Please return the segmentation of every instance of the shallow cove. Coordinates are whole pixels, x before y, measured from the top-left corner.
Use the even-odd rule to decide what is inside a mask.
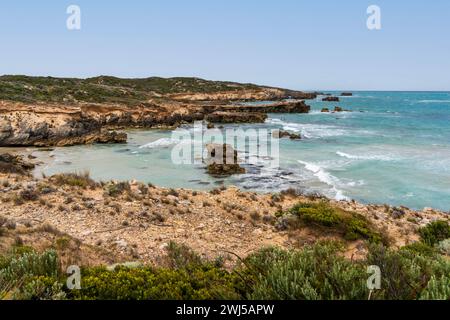
[[[46,163],[36,169],[37,176],[42,172],[48,175],[60,172],[89,170],[93,178],[101,180],[138,180],[152,183],[159,186],[205,190],[214,188],[222,184],[235,185],[243,189],[267,192],[274,192],[291,187],[304,189],[310,192],[319,192],[336,199],[353,199],[366,203],[388,203],[394,205],[403,205],[417,209],[432,207],[446,211],[450,210],[450,93],[440,92],[356,92],[353,97],[340,97],[340,103],[321,102],[321,96],[316,100],[307,102],[312,106],[311,114],[271,114],[267,123],[255,125],[247,124],[241,128],[277,128],[303,134],[303,141],[280,140],[281,166],[280,170],[264,169],[268,162],[264,159],[258,159],[258,166],[247,166],[248,174],[227,178],[214,178],[207,175],[202,165],[174,165],[170,159],[171,148],[176,142],[171,139],[171,131],[155,130],[129,130],[129,143],[121,145],[100,145],[57,148],[51,152],[32,152]],[[331,113],[321,113],[322,108],[334,109],[336,105],[353,112]]]

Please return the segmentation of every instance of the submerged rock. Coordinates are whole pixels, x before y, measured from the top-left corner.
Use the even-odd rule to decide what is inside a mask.
[[[353,93],[349,92],[343,92],[342,91],[341,96],[345,97],[346,96],[353,96]]]

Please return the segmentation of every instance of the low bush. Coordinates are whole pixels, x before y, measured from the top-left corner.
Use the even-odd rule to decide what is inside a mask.
[[[19,246],[7,256],[0,256],[0,298],[25,299],[54,299],[103,300],[162,300],[173,299],[196,300],[240,299],[275,300],[365,300],[369,298],[386,300],[437,299],[450,300],[450,261],[437,254],[432,254],[415,246],[410,246],[398,251],[388,249],[380,244],[370,244],[367,259],[355,261],[344,258],[345,246],[341,243],[327,241],[315,244],[299,250],[285,250],[277,248],[268,248],[257,251],[241,261],[233,270],[225,270],[221,261],[212,262],[204,259],[184,245],[170,244],[167,250],[170,264],[166,267],[137,266],[133,267],[119,266],[112,271],[102,267],[86,268],[82,269],[81,290],[69,290],[64,287],[65,279],[60,275],[58,260],[55,251],[49,251],[39,254],[28,248]],[[381,271],[381,290],[370,291],[367,286],[368,266],[378,266]]]
[[[251,256],[245,260],[245,264],[254,274],[251,291],[247,293],[247,298],[259,300],[290,300],[367,299],[368,293],[366,282],[367,277],[366,270],[362,264],[347,260],[338,254],[340,250],[340,246],[334,243],[323,243],[318,245],[306,248],[300,251],[294,251],[290,252],[274,248],[261,251]]]
[[[440,253],[445,255],[450,256],[450,239],[447,239],[440,242],[437,247]]]
[[[201,265],[203,262],[201,258],[198,254],[188,247],[184,245],[175,243],[176,242],[171,241],[166,249],[167,251],[167,258],[169,267],[175,269]]]
[[[425,256],[432,257],[436,256],[438,254],[438,250],[436,250],[436,248],[430,246],[422,242],[416,242],[412,244],[410,244],[400,249],[404,251],[408,251]]]
[[[321,201],[319,202],[299,203],[287,212],[289,214],[297,218],[299,223],[319,228],[323,228],[341,233],[348,240],[366,239],[371,242],[377,243],[382,242],[387,243],[387,239],[363,216],[352,212],[348,212],[331,206],[328,202]],[[283,217],[286,213],[282,213]]]
[[[112,197],[117,197],[123,194],[124,192],[129,193],[131,192],[131,188],[129,183],[127,182],[119,182],[117,183],[110,183],[106,188],[106,194]]]
[[[445,221],[435,221],[420,229],[419,233],[423,242],[431,246],[435,245],[442,241],[450,238],[450,225]]]
[[[55,175],[50,178],[56,185],[66,185],[74,187],[79,187],[85,189],[90,188],[94,188],[98,185],[95,181],[90,178],[90,176],[89,172],[85,172],[83,173],[67,173],[59,174]]]
[[[374,292],[374,299],[404,300],[429,299],[432,297],[445,297],[445,299],[450,299],[450,295],[447,288],[443,288],[445,283],[447,287],[450,282],[450,262],[438,255],[434,256],[425,255],[408,249],[396,251],[391,250],[379,245],[371,245],[367,259],[367,264],[380,267],[382,278],[381,289]]]
[[[29,188],[22,190],[18,195],[21,199],[21,200],[25,202],[29,202],[38,200],[40,195],[38,191],[33,188]]]
[[[226,271],[220,268],[205,266],[198,266],[189,270],[185,269],[169,269],[163,268],[155,269],[147,267],[133,269],[129,268],[120,267],[113,271],[108,271],[102,268],[87,269],[83,271],[82,278],[82,290],[70,292],[72,298],[87,300],[95,300],[99,299],[106,300],[196,300],[227,299],[238,299],[239,297],[234,288],[234,276]]]
[[[0,300],[5,297],[9,298],[18,299],[34,300],[39,299],[62,299],[65,295],[62,291],[62,284],[59,283],[58,274],[59,276],[59,264],[56,252],[52,250],[47,251],[41,254],[36,252],[30,248],[20,246],[14,248],[9,255],[0,259]]]

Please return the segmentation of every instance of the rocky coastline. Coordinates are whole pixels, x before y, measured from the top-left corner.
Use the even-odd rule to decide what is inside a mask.
[[[20,78],[0,77],[0,147],[13,146],[68,146],[80,144],[105,143],[126,143],[126,134],[117,131],[126,128],[147,128],[176,127],[182,124],[203,120],[215,123],[260,123],[265,121],[268,113],[308,113],[310,108],[302,99],[312,99],[317,97],[317,93],[307,93],[283,89],[235,84],[224,84],[212,82],[190,84],[190,92],[180,93],[175,92],[186,88],[176,88],[179,83],[172,84],[174,93],[167,93],[167,88],[161,93],[153,91],[136,92],[135,88],[124,87],[128,82],[120,83],[124,79],[115,79],[122,85],[120,87],[115,81],[107,90],[122,90],[110,98],[111,101],[105,101],[110,91],[104,92],[105,96],[89,97],[93,102],[73,99],[72,88],[62,87],[68,92],[62,97],[49,96],[44,102],[42,91],[43,84],[39,86],[34,98],[16,98],[4,93],[6,84],[20,86],[24,92],[30,91],[34,81],[45,82],[49,90],[56,85],[62,86],[67,80],[53,78],[44,80],[30,77]],[[105,79],[98,79],[92,84],[94,92],[105,87]],[[243,101],[268,102],[260,104],[250,105],[242,103]],[[218,87],[208,92],[203,92],[206,85]],[[129,98],[136,94],[143,95],[139,100]],[[190,83],[186,79],[180,82]],[[147,90],[156,90],[153,86]],[[125,95],[119,99],[116,95]]]

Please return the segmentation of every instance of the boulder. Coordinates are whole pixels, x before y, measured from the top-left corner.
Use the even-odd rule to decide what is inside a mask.
[[[291,133],[287,131],[278,130],[273,133],[273,137],[276,138],[281,139],[287,137],[285,138],[289,138],[292,140],[299,140],[301,139],[301,135],[299,134]]]
[[[331,111],[327,108],[324,108],[320,111],[323,113],[328,113]]]
[[[206,146],[208,154],[206,161],[208,174],[215,176],[229,176],[235,174],[242,174],[246,172],[245,169],[240,166],[238,162],[238,154],[236,150],[230,145],[226,144],[209,144]]]

